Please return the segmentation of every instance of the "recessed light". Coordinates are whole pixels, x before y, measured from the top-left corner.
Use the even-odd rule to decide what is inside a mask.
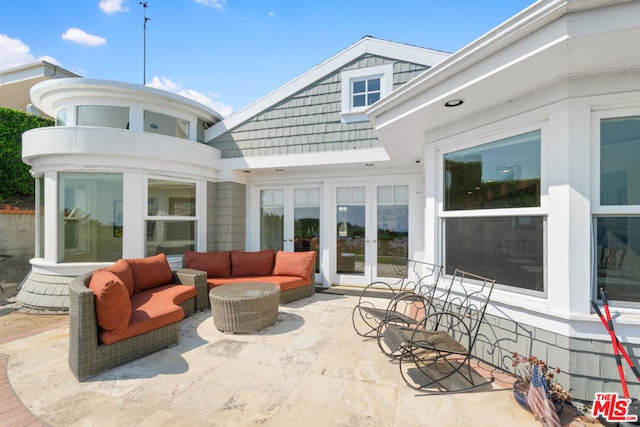
[[[150,126],[153,129],[158,129],[159,127],[159,125],[155,123],[151,123]]]
[[[447,107],[456,107],[461,105],[465,102],[464,101],[463,99],[453,99],[446,102],[445,102],[444,106]]]

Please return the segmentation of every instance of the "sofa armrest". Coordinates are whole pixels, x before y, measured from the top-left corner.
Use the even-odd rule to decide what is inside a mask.
[[[197,291],[195,311],[201,311],[208,308],[209,300],[207,290],[207,273],[203,271],[187,268],[179,269],[174,272],[177,282],[177,283],[188,286],[195,286]]]
[[[69,365],[72,371],[79,379],[88,376],[91,371],[91,360],[95,358],[99,344],[98,339],[98,329],[93,291],[88,288],[93,272],[89,272],[81,275],[72,280],[69,286],[69,350],[68,359]]]

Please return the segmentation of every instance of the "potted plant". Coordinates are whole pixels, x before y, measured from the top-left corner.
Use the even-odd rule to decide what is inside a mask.
[[[548,395],[554,405],[558,414],[562,411],[565,403],[571,403],[572,396],[569,391],[556,381],[557,376],[560,372],[560,368],[552,368],[547,365],[546,362],[534,356],[524,357],[517,354],[519,353],[512,353],[512,364],[517,379],[513,386],[513,391],[516,401],[525,409],[532,412],[527,402],[527,394],[529,390],[534,367],[536,367],[541,374],[546,384],[549,391]]]

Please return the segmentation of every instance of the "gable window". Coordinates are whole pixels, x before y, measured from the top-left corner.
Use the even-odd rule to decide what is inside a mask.
[[[353,108],[369,106],[380,99],[381,90],[380,77],[371,78],[362,80],[354,80],[352,83],[352,106]]]
[[[495,279],[502,285],[528,291],[544,292],[544,249],[546,217],[541,210],[541,131],[537,130],[484,144],[444,154],[443,161],[443,206],[440,215],[443,221],[445,270],[450,275],[457,268]]]
[[[344,71],[340,74],[342,83],[341,90],[341,112],[342,122],[347,122],[367,121],[368,119],[365,113],[366,108],[392,92],[393,88],[393,64],[386,64],[384,65]]]
[[[594,214],[593,223],[596,240],[594,249],[595,273],[595,296],[600,297],[599,289],[605,288],[608,298],[620,305],[636,306],[640,299],[637,292],[640,287],[640,263],[638,262],[640,254],[640,190],[637,184],[640,178],[640,171],[637,166],[637,160],[640,156],[640,116],[612,117],[605,117],[596,114],[596,139],[600,138],[597,152],[599,172],[597,178],[599,202],[595,202],[593,208]]]

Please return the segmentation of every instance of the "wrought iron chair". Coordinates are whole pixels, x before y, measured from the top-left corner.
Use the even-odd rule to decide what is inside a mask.
[[[457,392],[467,391],[486,384],[493,379],[479,379],[472,370],[470,362],[473,355],[473,350],[496,281],[457,269],[452,276],[450,290],[440,309],[429,313],[414,326],[406,326],[394,324],[387,325],[382,332],[381,340],[386,348],[385,352],[394,356],[399,360],[399,368],[404,381],[412,388],[428,393]]]
[[[409,260],[401,272],[401,276],[396,283],[388,283],[381,281],[373,282],[364,288],[352,313],[352,323],[356,333],[361,336],[371,338],[377,338],[380,322],[384,320],[409,324],[416,323],[418,319],[425,315],[430,301],[435,294],[442,270],[442,266],[414,260]],[[385,308],[380,306],[380,295],[393,296]]]

